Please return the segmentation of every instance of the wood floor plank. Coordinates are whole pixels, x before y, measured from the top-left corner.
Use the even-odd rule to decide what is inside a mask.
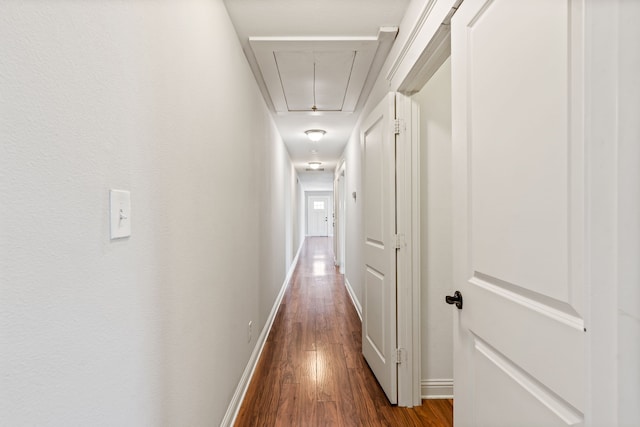
[[[341,420],[338,416],[336,403],[332,401],[322,401],[317,403],[317,416],[316,420],[315,425],[319,427],[327,427],[344,426]]]
[[[316,351],[307,351],[300,356],[299,371],[300,386],[299,391],[300,407],[298,423],[295,425],[308,425],[315,424],[317,407],[317,372]]]
[[[328,344],[317,349],[317,359],[319,376],[318,380],[319,400],[335,400],[345,388],[349,388],[348,379],[348,373],[341,344]]]
[[[357,369],[349,369],[349,378],[351,394],[353,395],[355,406],[361,420],[368,425],[376,425],[380,424],[380,418],[375,406],[366,389],[366,382],[362,375],[362,371]]]
[[[427,400],[418,408],[400,408],[390,404],[362,356],[361,341],[361,322],[346,290],[343,278],[333,265],[332,243],[330,238],[312,237],[306,239],[289,287],[286,291],[235,422],[236,426],[407,426],[451,427],[453,423],[453,404],[451,400]]]
[[[277,413],[274,425],[285,427],[297,425],[299,418],[299,411],[300,409],[298,392],[299,384],[283,384],[278,405]]]

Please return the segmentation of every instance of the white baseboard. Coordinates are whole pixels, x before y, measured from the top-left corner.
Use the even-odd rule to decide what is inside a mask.
[[[453,379],[430,379],[426,380],[421,380],[421,395],[422,399],[453,399]]]
[[[351,300],[362,323],[362,307],[359,302],[355,295],[355,293],[350,284],[348,280],[345,275],[344,282],[347,290]]]
[[[234,424],[251,380],[268,336],[270,332],[277,313],[294,271],[297,265],[299,256],[304,242],[302,242],[292,262],[284,281],[261,333],[257,339],[256,344],[241,378],[223,419],[220,425],[222,427],[230,427]]]

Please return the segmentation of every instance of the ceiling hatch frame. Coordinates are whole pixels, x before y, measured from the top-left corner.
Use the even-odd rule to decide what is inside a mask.
[[[374,62],[379,56],[386,57],[398,32],[398,27],[381,27],[376,37],[250,37],[249,41],[276,113],[321,112],[353,113],[361,97]],[[324,86],[316,91],[315,84]],[[332,96],[326,97],[327,90]]]

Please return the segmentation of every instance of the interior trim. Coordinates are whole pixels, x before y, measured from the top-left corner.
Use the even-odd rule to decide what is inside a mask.
[[[285,293],[290,283],[294,271],[297,266],[300,253],[304,243],[304,240],[300,245],[291,265],[265,324],[257,340],[250,358],[244,371],[221,423],[220,427],[232,427],[234,424],[259,360],[268,336]]]

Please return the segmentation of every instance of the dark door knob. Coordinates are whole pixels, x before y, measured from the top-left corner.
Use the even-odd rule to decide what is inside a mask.
[[[462,295],[459,291],[455,291],[454,295],[452,296],[446,296],[445,299],[446,303],[451,304],[455,304],[458,309],[462,309],[463,305],[463,300]]]

